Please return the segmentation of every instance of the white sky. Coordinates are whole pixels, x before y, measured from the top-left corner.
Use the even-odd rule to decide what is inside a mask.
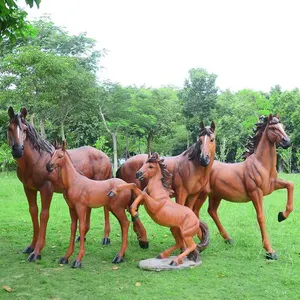
[[[101,64],[106,68],[99,75],[100,79],[106,79],[126,85],[133,84],[157,87],[169,84],[181,87],[189,69],[200,67],[218,75],[217,85],[222,89],[228,88],[235,91],[245,88],[267,91],[275,84],[280,84],[283,89],[292,89],[300,86],[300,41],[299,37],[300,21],[300,0],[294,0],[194,0],[82,0],[41,0],[40,9],[29,10],[31,20],[46,13],[50,15],[55,24],[66,27],[70,33],[88,32],[88,36],[97,40],[99,48],[107,48],[110,52]]]

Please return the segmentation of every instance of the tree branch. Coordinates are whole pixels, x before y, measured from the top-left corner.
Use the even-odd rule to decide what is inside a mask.
[[[103,113],[102,111],[102,107],[100,105],[99,107],[99,113],[103,121],[105,127],[108,133],[112,135],[112,133],[108,127]]]

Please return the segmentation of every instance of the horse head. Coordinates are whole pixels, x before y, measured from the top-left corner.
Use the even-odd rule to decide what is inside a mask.
[[[210,126],[205,127],[203,122],[200,123],[200,132],[198,141],[197,141],[195,149],[197,149],[196,157],[195,157],[199,162],[201,166],[206,167],[209,165],[212,160],[214,160],[215,152],[216,148],[215,135],[215,123],[212,121]]]
[[[27,112],[26,108],[21,109],[20,113],[15,114],[15,113],[12,107],[9,107],[8,112],[9,118],[10,118],[7,132],[8,140],[9,145],[12,147],[12,153],[13,157],[17,159],[22,157],[24,153],[24,142],[26,138],[26,134],[27,128],[25,120],[26,118]]]
[[[152,154],[148,154],[148,158],[146,162],[143,165],[137,172],[136,174],[136,178],[140,180],[152,178],[157,172],[159,168],[160,168],[158,162],[161,160],[163,163],[163,159],[160,159],[158,154],[156,153]]]
[[[52,172],[55,168],[60,167],[64,164],[67,153],[66,150],[66,141],[63,141],[62,147],[60,149],[56,141],[55,150],[52,155],[50,161],[46,164],[46,168],[48,172]]]
[[[270,142],[282,147],[282,148],[286,149],[291,146],[290,138],[289,137],[285,132],[282,123],[280,123],[279,119],[279,115],[273,116],[271,113],[268,118],[268,124],[266,128],[266,133],[268,138]]]

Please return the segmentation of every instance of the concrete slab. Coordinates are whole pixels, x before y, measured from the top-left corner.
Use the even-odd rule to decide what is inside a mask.
[[[192,261],[187,258],[184,258],[183,263],[177,266],[171,266],[170,264],[173,259],[177,257],[175,256],[171,256],[171,257],[163,259],[152,258],[140,261],[138,265],[141,269],[145,270],[154,271],[164,271],[177,270],[200,266],[202,263],[201,259],[197,262]]]

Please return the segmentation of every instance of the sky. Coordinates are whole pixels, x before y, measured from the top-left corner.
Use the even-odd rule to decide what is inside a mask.
[[[125,85],[143,85],[155,87],[166,85],[182,86],[190,68],[205,68],[208,72],[218,74],[217,85],[222,90],[229,89],[236,91],[246,88],[268,92],[272,86],[278,84],[284,89],[300,88],[300,41],[299,36],[300,20],[299,16],[300,1],[296,0],[191,0],[80,0],[41,0],[40,9],[27,9],[30,19],[33,20],[47,13],[55,24],[64,27],[72,34],[86,31],[88,36],[97,40],[97,47],[109,49],[108,55],[99,63],[105,68],[98,74],[101,80],[109,80]]]

